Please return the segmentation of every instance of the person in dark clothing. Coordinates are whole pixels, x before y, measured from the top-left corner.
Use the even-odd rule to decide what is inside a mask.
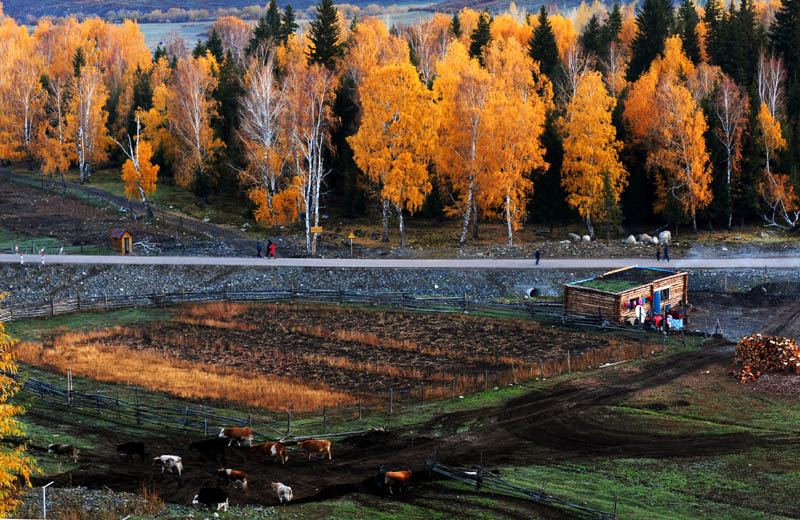
[[[262,251],[263,245],[261,241],[259,240],[257,243],[257,257],[262,257]]]
[[[660,261],[661,259],[661,245],[657,243],[656,256],[657,261]]]
[[[665,261],[669,262],[670,261],[669,254],[669,249],[668,244],[665,244],[664,247],[664,257]]]
[[[275,258],[275,245],[270,239],[267,246],[268,250],[268,256],[271,258]]]
[[[536,265],[539,265],[539,263],[541,255],[541,251],[537,249],[535,252],[535,261]]]

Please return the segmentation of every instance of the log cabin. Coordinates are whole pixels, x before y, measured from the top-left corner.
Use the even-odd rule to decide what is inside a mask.
[[[645,312],[653,311],[654,314],[661,314],[676,306],[688,304],[688,273],[656,268],[630,266],[608,272],[593,278],[568,283],[564,285],[563,303],[563,317],[575,316],[593,318],[614,323],[622,323],[631,321],[636,317],[635,308],[640,302]]]

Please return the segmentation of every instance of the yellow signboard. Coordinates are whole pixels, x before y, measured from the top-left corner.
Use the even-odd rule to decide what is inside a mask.
[[[312,234],[313,233],[322,233],[323,231],[323,230],[322,226],[312,226],[310,230]]]
[[[355,238],[354,234],[351,232],[347,238],[351,240]]]

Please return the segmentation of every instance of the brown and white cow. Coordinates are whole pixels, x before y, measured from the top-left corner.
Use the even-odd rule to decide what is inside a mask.
[[[166,470],[173,474],[173,469],[176,470],[178,475],[181,476],[183,468],[182,463],[182,459],[180,456],[172,455],[162,455],[153,459],[153,464],[161,462],[161,471],[163,474]]]
[[[308,460],[311,460],[312,454],[321,453],[323,458],[326,452],[327,453],[328,459],[331,460],[331,452],[330,447],[332,443],[328,440],[320,440],[311,439],[299,442],[298,441],[298,446],[302,448],[308,456]]]
[[[281,504],[285,500],[287,503],[291,501],[293,497],[293,493],[291,488],[279,482],[273,482],[272,485],[273,489],[275,490]]]
[[[272,460],[279,459],[283,465],[288,461],[288,451],[284,445],[278,442],[266,442],[251,446],[251,450],[264,458],[269,457],[274,458]]]
[[[253,437],[252,429],[248,427],[232,427],[230,428],[221,428],[218,437],[229,439],[228,447],[232,444],[235,440],[240,447],[243,440],[247,446],[252,445]]]
[[[65,455],[73,459],[74,463],[78,461],[79,450],[75,448],[72,444],[51,444],[48,448],[48,453],[51,453],[61,455]]]
[[[221,468],[217,470],[217,477],[224,479],[229,483],[240,484],[242,489],[246,491],[247,487],[247,473],[241,471],[228,468]]]
[[[400,490],[407,489],[412,473],[413,472],[409,470],[401,471],[385,472],[384,479],[384,483],[390,494],[393,494],[393,487],[398,486]]]

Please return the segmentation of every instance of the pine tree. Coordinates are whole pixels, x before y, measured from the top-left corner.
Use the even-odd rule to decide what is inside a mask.
[[[277,39],[281,37],[281,17],[276,0],[271,0],[266,13],[260,17],[256,26],[253,31],[253,36],[249,43],[247,50],[248,54],[251,54],[257,50],[259,46],[273,40]]]
[[[620,6],[618,2],[615,2],[602,28],[601,35],[602,45],[604,52],[613,41],[619,41],[619,35],[622,29],[622,15]]]
[[[628,80],[634,81],[649,68],[652,61],[663,52],[666,39],[671,33],[674,23],[674,19],[672,7],[670,0],[644,0],[641,10],[637,16],[636,22],[637,26],[637,33],[631,45],[631,60],[628,72]]]
[[[235,193],[237,182],[237,176],[227,164],[237,164],[241,159],[241,151],[238,145],[239,141],[236,137],[236,131],[239,126],[239,112],[240,100],[244,92],[240,81],[244,74],[236,65],[235,61],[229,51],[219,68],[217,87],[212,92],[211,96],[217,103],[217,116],[213,121],[213,126],[216,134],[226,145],[224,154],[220,154],[220,159],[224,158],[225,165],[218,168],[219,174],[217,184],[219,188],[230,193]]]
[[[153,54],[153,63],[157,63],[159,59],[163,57],[167,58],[167,53],[166,48],[162,46],[161,42],[159,42]]]
[[[335,69],[337,61],[344,56],[344,51],[340,36],[339,17],[332,0],[321,0],[316,9],[316,17],[310,24],[309,38],[311,42],[311,49],[307,52],[308,64],[319,64],[331,70]]]
[[[695,5],[693,0],[684,0],[678,11],[677,30],[681,38],[684,53],[695,65],[701,61],[701,54],[700,43],[696,28],[699,21]]]
[[[216,29],[212,29],[211,34],[205,44],[206,49],[214,56],[218,63],[222,63],[224,57],[224,53],[222,41]]]
[[[588,56],[593,56],[597,58],[604,55],[603,35],[601,27],[595,14],[593,15],[587,24],[580,38],[580,42],[584,52]]]
[[[561,62],[558,47],[553,30],[548,18],[546,8],[542,5],[539,13],[538,20],[539,24],[535,29],[529,43],[529,55],[540,64],[540,69],[554,84],[559,75]]]
[[[603,176],[603,191],[602,196],[603,216],[601,220],[601,225],[606,235],[607,243],[610,243],[612,233],[616,235],[619,231],[622,225],[623,215],[621,208],[614,191],[609,172],[605,172]]]
[[[484,64],[483,55],[483,49],[488,45],[492,38],[491,33],[491,20],[487,11],[483,11],[478,18],[477,26],[471,35],[471,42],[469,50],[469,54],[471,58],[477,58],[483,67]]]
[[[291,35],[295,33],[299,26],[296,22],[296,17],[291,4],[287,4],[284,10],[281,21],[281,40],[285,45]]]
[[[131,105],[127,119],[127,127],[128,135],[136,135],[136,114],[138,110],[147,111],[152,108],[153,89],[150,81],[151,77],[149,72],[143,70],[138,66],[133,78],[133,92]]]
[[[197,43],[192,51],[192,55],[195,59],[205,55],[207,50],[206,42],[200,39],[198,39]]]
[[[719,48],[721,24],[724,14],[718,0],[707,0],[703,21],[706,26],[705,47],[706,55],[710,63],[714,65],[719,65]]]
[[[453,16],[450,26],[450,29],[455,37],[456,38],[460,38],[463,33],[461,26],[459,14],[457,11]]]
[[[797,78],[800,67],[797,62],[800,55],[800,0],[783,0],[781,7],[775,15],[775,19],[770,27],[770,39],[776,54],[782,57],[790,78]]]
[[[78,47],[73,57],[72,63],[73,65],[73,73],[75,77],[80,77],[81,73],[81,69],[86,65],[86,61],[84,52],[82,47]]]

